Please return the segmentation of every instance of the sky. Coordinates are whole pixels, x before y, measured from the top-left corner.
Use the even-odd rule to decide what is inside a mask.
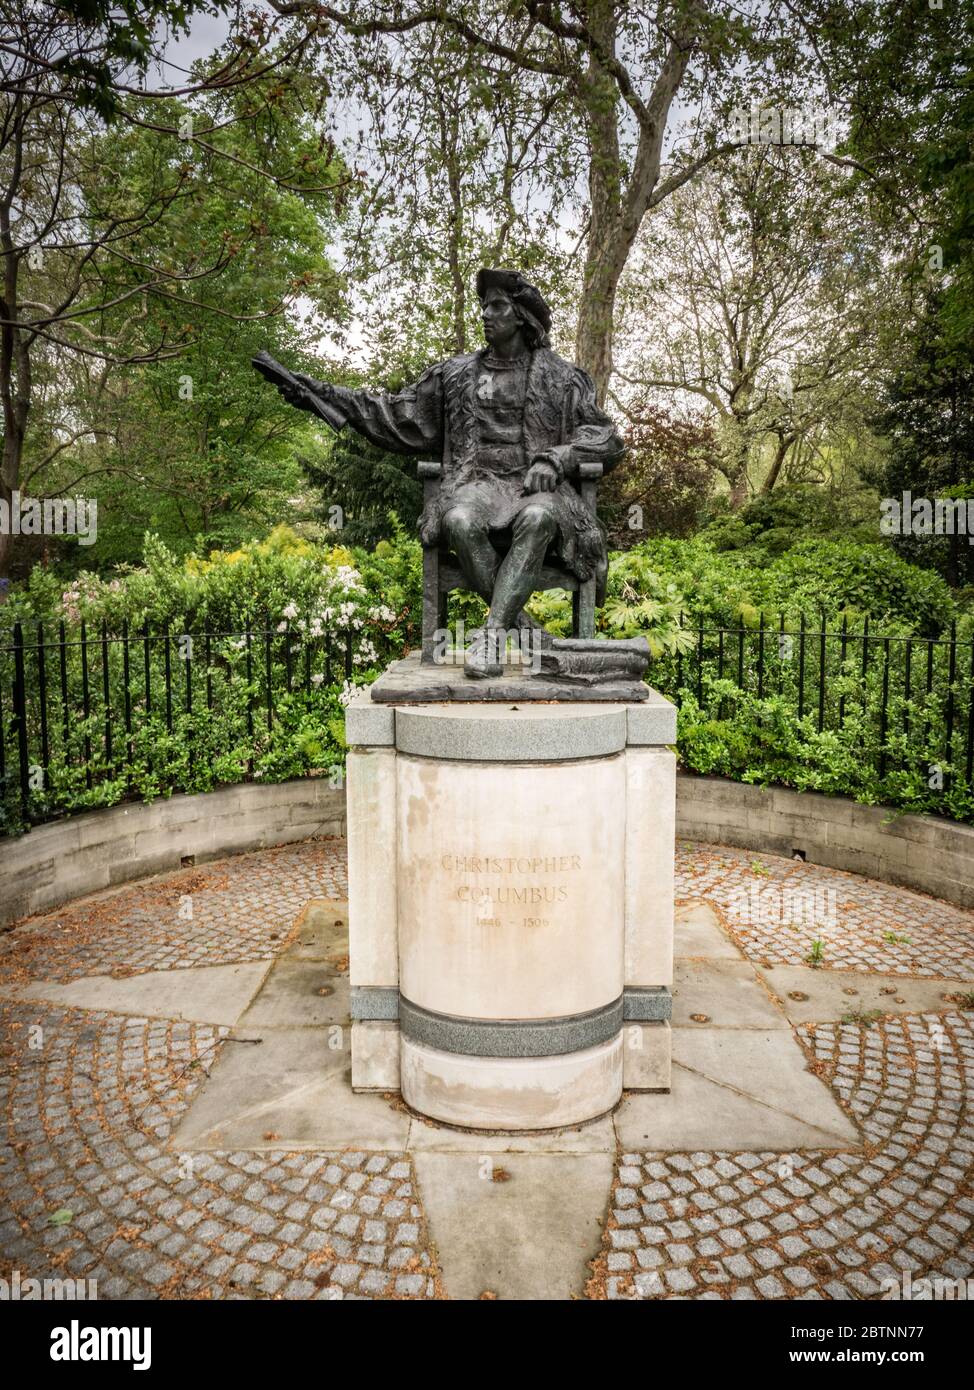
[[[187,70],[193,62],[210,54],[226,39],[230,29],[230,19],[226,14],[212,15],[198,13],[190,18],[190,30],[188,34],[171,36],[165,48],[166,67],[155,75],[159,86],[176,86],[183,80],[183,70]]]

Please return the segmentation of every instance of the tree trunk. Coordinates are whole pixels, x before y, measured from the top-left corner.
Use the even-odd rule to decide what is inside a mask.
[[[793,434],[780,436],[774,459],[761,489],[762,494],[766,495],[771,493],[778,479],[782,467],[789,450],[797,437]]]
[[[593,378],[599,403],[604,402],[612,366],[612,330],[616,293],[626,254],[619,255],[623,192],[617,117],[618,92],[614,82],[592,54],[579,93],[586,120],[589,155],[590,222],[576,339],[577,363]],[[597,4],[590,9],[590,26],[604,47],[614,54],[616,23],[611,5]]]
[[[747,473],[746,465],[738,469],[729,479],[730,487],[729,501],[731,510],[735,512],[739,511],[747,500]]]
[[[600,254],[594,251],[586,258],[585,279],[580,302],[576,344],[576,361],[593,379],[599,404],[604,405],[613,364],[613,323],[617,290],[625,260],[614,253],[612,246],[603,246]]]
[[[3,447],[0,459],[0,495],[9,508],[20,477],[23,448],[30,403],[30,374],[28,353],[19,339],[18,332],[7,324],[0,334],[0,395],[3,407]],[[8,531],[0,536],[0,578],[8,578],[9,574],[13,543],[12,535]],[[7,320],[13,317],[6,299],[0,299],[0,315]]]
[[[462,220],[463,208],[461,178],[457,148],[459,136],[459,123],[454,109],[448,118],[442,97],[438,97],[441,152],[446,167],[450,197],[450,209],[448,219],[448,262],[453,294],[453,346],[457,355],[466,352],[466,290],[460,262],[460,245],[462,237]]]
[[[616,82],[592,52],[578,91],[589,143],[590,223],[576,340],[576,360],[593,378],[599,403],[604,404],[612,368],[613,321],[618,286],[644,217],[650,207],[660,176],[663,137],[670,107],[689,61],[689,46],[673,42],[669,49],[650,96],[640,114],[638,139],[629,178],[624,180],[619,134],[621,96]],[[588,12],[588,27],[609,59],[616,57],[617,12],[611,0],[593,0]]]
[[[0,581],[9,577],[10,562],[12,547],[12,538],[8,531],[0,528]],[[0,606],[5,602],[7,595],[7,585],[0,585]],[[0,495],[9,506],[10,499],[8,490],[5,486],[0,488]]]
[[[4,320],[0,333],[0,398],[3,416],[3,446],[0,458],[0,494],[9,506],[20,477],[23,448],[30,405],[31,389],[30,357],[21,330],[16,327],[19,309],[18,280],[22,253],[14,245],[10,220],[14,189],[18,186],[23,157],[23,130],[18,101],[15,105],[16,115],[13,140],[13,171],[9,186],[0,202],[0,247],[4,262],[2,293],[0,297],[0,319]],[[13,540],[9,531],[0,536],[0,579],[9,577]]]

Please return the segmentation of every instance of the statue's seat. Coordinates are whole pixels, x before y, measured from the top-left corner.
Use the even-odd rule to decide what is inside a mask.
[[[436,631],[446,629],[448,598],[452,590],[468,588],[456,556],[438,546],[423,546],[422,662],[432,663]],[[595,630],[596,578],[580,581],[555,561],[542,568],[539,590],[562,589],[571,592],[573,613],[572,632],[574,637],[593,638]],[[601,463],[584,463],[580,469],[581,476],[577,485],[583,503],[595,514],[597,482],[603,472]],[[441,462],[422,460],[418,466],[424,489],[424,505],[435,501],[439,491],[442,469]]]

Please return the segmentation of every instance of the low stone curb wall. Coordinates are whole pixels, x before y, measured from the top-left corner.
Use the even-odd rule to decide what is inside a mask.
[[[307,778],[274,784],[246,783],[199,795],[177,795],[148,804],[128,803],[37,827],[20,838],[0,842],[0,925],[121,883],[250,850],[301,841],[314,836],[343,836],[345,832],[345,795],[323,779]]]
[[[0,924],[52,908],[84,895],[139,878],[236,853],[322,836],[345,835],[345,796],[323,780],[307,778],[276,784],[245,784],[195,796],[178,795],[146,805],[134,803],[72,817],[0,843]],[[677,777],[677,836],[682,839],[788,855],[800,850],[808,861],[857,873],[927,893],[964,907],[974,908],[974,828],[937,818],[907,815],[813,793],[751,786],[721,778],[682,773]]]
[[[677,778],[677,834],[681,839],[733,846],[789,856],[800,850],[808,861],[924,892],[966,908],[974,908],[974,828],[936,817],[900,814],[886,807],[861,805],[843,798],[779,788],[764,788],[720,778],[684,773]]]

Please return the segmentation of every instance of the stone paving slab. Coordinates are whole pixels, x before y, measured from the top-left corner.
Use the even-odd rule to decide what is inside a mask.
[[[694,1030],[674,1028],[672,1085],[669,1095],[628,1093],[614,1116],[616,1131],[622,1148],[672,1151],[713,1147],[718,1135],[722,1147],[746,1148],[858,1147],[860,1140],[854,1126],[842,1112],[829,1090],[808,1069],[808,1059],[789,1032],[702,1028]]]
[[[339,969],[346,965],[349,951],[348,926],[348,902],[321,899],[309,901],[300,920],[297,931],[287,949],[288,958],[300,960],[323,960]]]
[[[494,1154],[487,1144],[479,1156],[421,1152],[413,1155],[420,1193],[432,1227],[445,1287],[453,1299],[474,1300],[489,1294],[499,1299],[562,1300],[583,1294],[587,1262],[598,1250],[613,1166],[612,1154]]]
[[[793,1024],[832,1020],[841,1021],[848,1017],[853,1021],[856,1015],[918,1013],[949,1010],[974,989],[970,980],[925,978],[916,979],[849,971],[823,971],[808,967],[775,966],[758,970],[769,989],[775,994],[786,1017]]]
[[[230,1026],[244,1012],[259,989],[270,967],[270,962],[250,963],[147,972],[129,977],[87,976],[64,983],[42,982],[0,988],[0,998],[36,999],[84,1009]]]
[[[283,1141],[292,1147],[353,1148],[387,1151],[404,1151],[409,1131],[409,1117],[396,1096],[386,1099],[380,1094],[354,1094],[351,1089],[348,1029],[343,1029],[342,1047],[331,1048],[328,1031],[306,1028],[278,1028],[257,1031],[237,1030],[235,1037],[261,1039],[256,1046],[239,1045],[225,1050],[207,1086],[181,1124],[173,1142],[182,1147],[196,1149],[267,1148]]]
[[[710,959],[701,961],[677,959],[674,964],[672,1026],[688,1028],[699,1026],[701,1020],[717,1027],[727,1027],[790,1031],[787,1019],[772,997],[752,964],[745,960]]]
[[[288,956],[278,960],[266,977],[260,990],[240,1018],[241,1027],[252,1029],[343,1026],[349,1022],[349,986],[347,974],[341,973],[324,961],[297,959]]]
[[[743,953],[728,933],[723,930],[719,916],[710,904],[702,900],[691,900],[677,905],[674,914],[674,954],[679,957],[692,958],[743,960]]]

